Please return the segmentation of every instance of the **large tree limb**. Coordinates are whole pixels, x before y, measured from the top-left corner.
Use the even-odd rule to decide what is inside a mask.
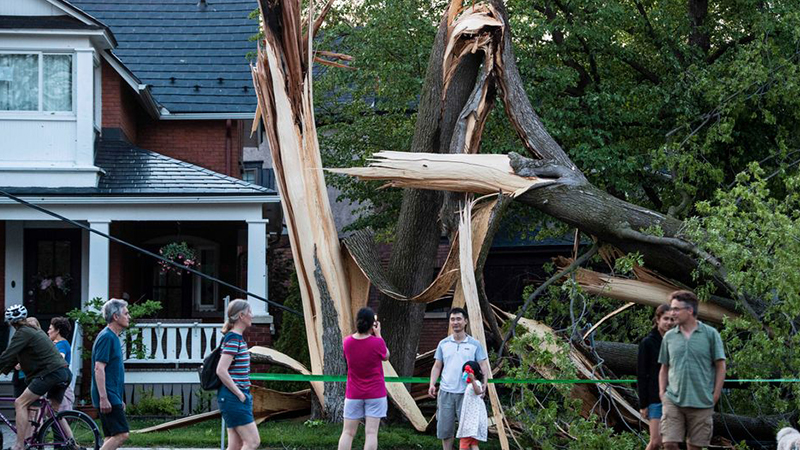
[[[501,97],[507,114],[523,144],[531,154],[539,159],[546,159],[561,165],[575,172],[577,177],[583,177],[582,173],[575,166],[567,154],[555,141],[545,129],[540,119],[534,110],[527,95],[518,69],[516,65],[513,49],[511,31],[508,26],[508,13],[502,0],[492,0],[491,3],[500,15],[500,20],[507,26],[503,36],[503,40],[496,66],[498,70],[498,86],[501,92]]]
[[[577,269],[575,281],[588,293],[627,302],[654,307],[668,303],[670,293],[675,292],[679,287],[612,276],[586,269]],[[717,323],[721,323],[725,317],[733,318],[738,317],[737,313],[714,303],[700,302],[698,313],[700,319]]]
[[[483,345],[484,349],[488,348],[486,342],[477,285],[474,273],[473,252],[474,241],[472,237],[472,202],[467,202],[463,209],[459,226],[460,274],[461,272],[460,286],[464,296],[468,313],[475,326],[471,327],[472,335]],[[510,429],[503,410],[496,388],[493,384],[489,384],[487,388],[492,408],[492,412],[502,450],[509,450],[509,442],[506,433],[506,429]],[[491,363],[487,361],[490,366],[487,377],[492,379]]]

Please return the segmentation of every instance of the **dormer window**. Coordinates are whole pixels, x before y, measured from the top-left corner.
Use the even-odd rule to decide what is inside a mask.
[[[71,54],[59,54],[51,53],[31,52],[29,53],[0,53],[0,111],[67,112],[73,112],[73,58]]]

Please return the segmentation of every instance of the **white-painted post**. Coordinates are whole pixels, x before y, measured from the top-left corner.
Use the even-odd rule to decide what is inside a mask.
[[[248,237],[247,290],[264,298],[267,298],[267,262],[266,258],[267,246],[267,220],[248,220]],[[253,313],[253,323],[258,324],[267,324],[273,322],[268,310],[267,303],[253,297],[247,297]]]
[[[81,166],[92,166],[94,162],[94,120],[95,116],[94,105],[94,92],[95,88],[94,75],[94,48],[77,48],[76,53],[76,81],[75,85],[76,93],[74,97],[76,101],[75,107],[76,119],[76,163]]]
[[[226,448],[225,441],[226,443],[226,434],[227,436],[226,430],[225,421],[224,417],[221,417],[221,443],[220,450],[225,450]],[[227,313],[228,307],[230,300],[230,296],[226,296],[224,299],[223,309],[224,313],[225,321],[227,321]],[[220,343],[222,338],[220,338]]]
[[[24,263],[23,232],[23,221],[6,221],[5,240],[5,304],[2,308],[17,304],[23,304],[24,296],[24,275],[23,271]]]
[[[95,233],[90,233],[89,238],[89,270],[88,295],[84,300],[85,302],[99,296],[105,300],[109,299],[109,240],[106,238]],[[110,220],[89,221],[91,228],[108,235],[110,227]]]

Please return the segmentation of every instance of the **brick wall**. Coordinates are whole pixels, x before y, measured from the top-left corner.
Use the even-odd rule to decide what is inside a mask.
[[[137,144],[137,117],[143,113],[137,102],[136,95],[131,88],[121,77],[106,61],[102,61],[102,128],[120,128],[131,143]]]
[[[241,178],[240,163],[242,150],[237,121],[232,120],[230,128],[231,144],[231,153],[230,170],[226,170],[226,120],[177,121],[157,121],[145,119],[139,122],[137,146],[150,150],[237,178]]]
[[[249,346],[272,346],[272,337],[269,325],[252,325],[245,333],[244,337]]]
[[[129,141],[144,149],[150,150],[237,178],[241,178],[240,164],[242,157],[243,146],[242,125],[239,120],[231,120],[230,129],[226,128],[226,120],[210,120],[174,121],[156,120],[148,116],[137,100],[137,95],[114,69],[107,62],[102,61],[102,128],[120,128]],[[230,136],[231,159],[228,167],[226,154],[226,135]]]

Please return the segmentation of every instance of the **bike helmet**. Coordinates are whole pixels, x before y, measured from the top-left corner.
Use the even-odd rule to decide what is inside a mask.
[[[8,323],[14,323],[26,319],[28,314],[25,305],[12,305],[7,308],[5,312],[5,321]]]

